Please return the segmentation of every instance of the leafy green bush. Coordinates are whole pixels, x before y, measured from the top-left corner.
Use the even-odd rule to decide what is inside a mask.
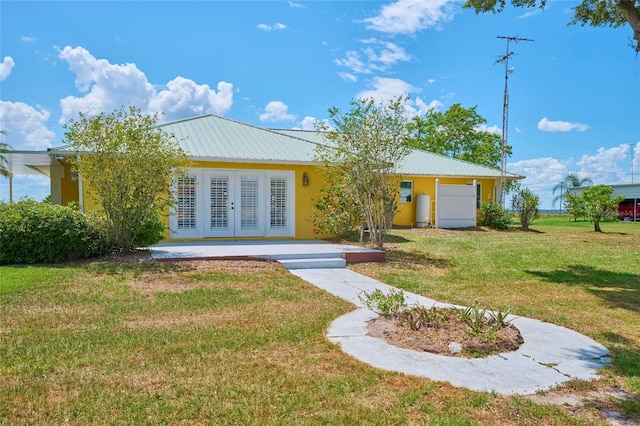
[[[134,242],[135,247],[148,247],[158,243],[164,239],[164,233],[167,227],[163,223],[159,214],[155,213],[142,223],[142,224]]]
[[[70,207],[61,206],[32,200],[23,200],[16,203],[0,203],[0,264],[14,264],[53,263],[96,256],[103,253],[105,247],[103,238],[97,227],[82,213]]]
[[[507,229],[511,219],[509,213],[502,205],[491,200],[481,204],[481,209],[478,222],[479,226],[487,226],[494,229],[502,230]]]
[[[315,208],[313,212],[312,220],[314,225],[313,232],[322,236],[329,236],[339,239],[351,239],[358,235],[361,213],[357,200],[353,193],[352,188],[345,180],[345,176],[340,174],[340,170],[334,167],[325,167],[323,171],[326,184],[326,187],[321,189],[320,198],[316,201]]]

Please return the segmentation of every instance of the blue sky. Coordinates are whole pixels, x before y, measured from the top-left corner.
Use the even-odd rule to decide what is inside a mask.
[[[514,147],[507,170],[528,177],[522,182],[541,197],[545,209],[551,208],[552,188],[570,172],[589,177],[596,183],[616,184],[631,183],[632,155],[635,151],[634,183],[640,182],[640,59],[628,45],[632,32],[628,25],[617,29],[568,26],[576,1],[548,1],[545,10],[506,8],[503,13],[475,15],[457,0],[400,1],[123,1],[117,2],[81,1],[64,2],[0,1],[0,128],[8,132],[2,139],[18,150],[41,150],[64,143],[64,124],[81,112],[92,114],[133,104],[148,112],[162,111],[166,121],[210,113],[264,127],[313,129],[312,122],[328,118],[327,109],[334,106],[348,111],[351,99],[369,96],[381,101],[404,94],[411,97],[406,107],[414,114],[423,114],[432,107],[445,112],[455,102],[466,108],[477,106],[478,113],[487,119],[488,130],[501,132],[505,66],[494,62],[506,53],[506,42],[496,36],[517,36],[536,40],[511,44],[509,87],[510,98],[508,142]],[[43,198],[48,192],[48,178],[30,176],[14,178],[14,197]],[[0,177],[0,199],[8,199],[8,182]]]

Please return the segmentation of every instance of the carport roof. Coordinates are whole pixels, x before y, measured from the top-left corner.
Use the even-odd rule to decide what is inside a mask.
[[[7,168],[10,174],[15,175],[23,175],[42,174],[50,176],[50,167],[54,159],[52,159],[50,151],[10,151],[2,154],[7,160]]]

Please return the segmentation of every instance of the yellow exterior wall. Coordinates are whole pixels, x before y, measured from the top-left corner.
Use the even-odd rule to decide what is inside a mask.
[[[66,205],[69,203],[74,202],[79,203],[79,190],[77,177],[74,181],[74,179],[71,171],[71,167],[69,164],[65,164],[64,169],[64,175],[61,181],[61,204]]]
[[[82,188],[82,206],[84,211],[96,211],[101,209],[97,201],[91,192],[91,187],[85,182],[87,181],[83,181],[79,184]]]
[[[319,238],[313,232],[313,224],[311,220],[316,200],[320,198],[320,192],[324,182],[323,174],[315,165],[298,165],[276,164],[195,161],[191,164],[192,168],[241,170],[280,170],[293,171],[295,175],[295,239],[310,239]],[[403,176],[401,180],[408,180],[413,181],[413,195],[410,203],[399,203],[399,210],[394,219],[393,224],[401,227],[415,226],[416,218],[416,199],[418,194],[426,194],[431,196],[431,223],[435,218],[435,194],[436,178],[420,176]],[[65,176],[62,182],[62,192],[63,204],[72,201],[78,201],[78,182],[72,182],[68,165],[65,169]],[[494,198],[494,189],[497,184],[495,179],[477,179],[481,187],[482,202]],[[87,185],[83,181],[82,186],[84,211],[98,210],[98,206],[93,198]],[[470,178],[440,178],[440,184],[469,184],[474,180]],[[303,186],[302,176],[306,172],[309,178],[309,186]],[[165,224],[169,225],[169,214],[165,211]],[[169,238],[168,232],[164,237]]]
[[[413,195],[410,203],[406,203],[400,202],[398,212],[394,218],[393,225],[401,227],[410,226],[415,226],[416,218],[416,203],[417,195],[424,194],[429,195],[431,200],[430,213],[431,216],[430,221],[432,224],[435,220],[435,213],[436,177],[410,176],[403,176],[402,180],[413,181]],[[481,201],[483,202],[494,198],[493,193],[496,179],[477,179],[477,183],[481,185]],[[439,178],[440,185],[453,184],[461,185],[473,183],[473,178]]]

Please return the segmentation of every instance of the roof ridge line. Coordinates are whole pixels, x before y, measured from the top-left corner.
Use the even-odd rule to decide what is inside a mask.
[[[283,133],[280,132],[283,131],[293,131],[310,132],[319,133],[316,131],[307,130],[293,129],[280,129],[266,128],[262,128],[262,131],[263,130],[293,139],[296,139],[317,146],[327,146],[304,138]]]

